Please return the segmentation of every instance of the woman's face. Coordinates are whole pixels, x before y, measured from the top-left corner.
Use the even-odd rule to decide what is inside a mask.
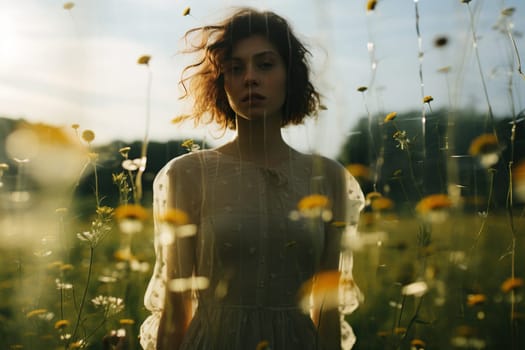
[[[282,58],[275,47],[264,36],[256,35],[240,40],[233,48],[231,58],[225,61],[223,65],[225,91],[230,105],[237,115],[248,120],[254,120],[262,118],[282,118],[282,111],[286,96],[286,68]]]

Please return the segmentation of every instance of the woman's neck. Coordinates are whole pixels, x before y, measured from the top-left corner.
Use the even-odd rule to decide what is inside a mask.
[[[281,130],[280,120],[269,118],[257,120],[248,120],[238,117],[237,126],[237,135],[232,142],[222,147],[223,151],[237,156],[242,159],[257,162],[264,164],[270,164],[281,160],[289,155],[290,147],[284,141],[282,137]]]

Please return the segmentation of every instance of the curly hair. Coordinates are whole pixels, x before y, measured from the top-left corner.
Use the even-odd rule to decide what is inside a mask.
[[[187,31],[184,37],[188,46],[184,53],[200,53],[201,55],[197,61],[189,65],[183,70],[180,82],[185,92],[181,98],[192,97],[194,101],[193,112],[189,118],[194,118],[196,124],[201,122],[208,123],[214,122],[224,129],[236,129],[236,114],[229,105],[224,86],[224,76],[221,69],[222,63],[231,57],[233,47],[240,41],[254,35],[261,35],[265,37],[274,45],[281,56],[285,65],[287,74],[286,98],[283,110],[282,126],[293,124],[301,124],[306,116],[316,114],[320,105],[320,96],[309,79],[309,64],[307,58],[310,53],[294,34],[287,21],[275,13],[268,11],[261,12],[250,8],[241,8],[223,22],[214,25],[198,27]]]

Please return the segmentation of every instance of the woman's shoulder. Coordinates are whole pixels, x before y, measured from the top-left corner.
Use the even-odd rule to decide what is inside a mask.
[[[168,161],[158,173],[156,177],[157,179],[168,177],[173,178],[173,177],[196,178],[201,174],[202,170],[205,166],[215,155],[212,150],[201,150],[192,152],[180,155]]]
[[[311,164],[313,172],[318,172],[323,175],[328,176],[340,176],[346,172],[346,168],[338,161],[323,155],[317,154],[312,154],[297,152],[299,159],[302,159],[302,161]]]

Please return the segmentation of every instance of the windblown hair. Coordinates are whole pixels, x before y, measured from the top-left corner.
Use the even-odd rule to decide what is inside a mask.
[[[229,105],[224,86],[224,76],[221,68],[222,64],[230,58],[235,45],[240,41],[254,35],[262,35],[274,45],[281,56],[285,65],[287,74],[286,98],[283,108],[282,126],[302,123],[306,115],[313,115],[318,111],[320,104],[320,96],[309,79],[309,64],[306,58],[310,53],[294,34],[287,21],[273,12],[266,11],[262,12],[249,8],[240,8],[231,16],[222,22],[214,25],[200,27],[189,30],[184,37],[189,48],[183,52],[202,54],[196,62],[187,66],[183,71],[180,83],[184,89],[185,93],[182,98],[190,97],[194,99],[194,107],[191,117],[195,119],[195,123],[210,123],[215,122],[224,129],[228,128],[235,129],[236,125],[235,120],[236,114]]]

